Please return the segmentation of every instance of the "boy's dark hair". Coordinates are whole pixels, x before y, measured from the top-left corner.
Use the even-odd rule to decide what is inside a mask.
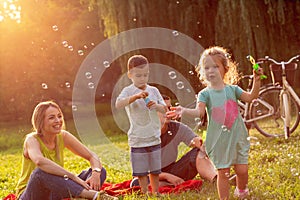
[[[135,55],[131,57],[128,60],[128,62],[127,67],[128,71],[136,67],[142,68],[146,65],[149,64],[148,59],[142,55]]]

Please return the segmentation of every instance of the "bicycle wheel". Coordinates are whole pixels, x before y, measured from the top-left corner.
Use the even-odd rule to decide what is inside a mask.
[[[258,99],[253,101],[250,106],[250,113],[251,119],[255,119],[253,122],[254,127],[263,135],[267,137],[273,137],[284,136],[284,121],[281,114],[280,105],[280,98],[281,86],[271,86],[261,90]],[[291,97],[291,103],[290,107],[291,113],[290,134],[297,128],[300,119],[299,112],[299,107],[295,100]]]

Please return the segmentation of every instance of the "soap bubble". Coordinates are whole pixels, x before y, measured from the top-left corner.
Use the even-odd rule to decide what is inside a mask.
[[[65,82],[65,86],[68,88],[72,87],[70,86],[72,85],[68,82]]]
[[[46,83],[42,83],[42,88],[44,89],[48,89],[48,85]]]
[[[176,84],[177,88],[179,89],[183,89],[184,87],[184,83],[182,81],[178,81]]]
[[[92,77],[92,73],[90,72],[86,72],[85,75],[87,79],[91,79]]]
[[[95,86],[93,82],[89,82],[88,85],[88,86],[90,89],[94,89],[95,87]]]
[[[78,50],[78,55],[83,56],[81,55],[85,55],[84,54],[83,50]]]
[[[170,78],[171,79],[175,79],[177,76],[175,71],[170,71],[168,74]]]
[[[58,31],[58,26],[57,25],[53,25],[52,27],[53,31]]]
[[[62,41],[62,45],[65,47],[68,47],[68,42],[66,41]]]
[[[105,68],[106,68],[110,67],[110,63],[108,61],[104,61],[103,64]]]
[[[179,35],[179,32],[175,30],[171,33],[175,36],[175,37]]]
[[[72,105],[72,109],[73,111],[77,111],[77,106],[76,105]]]

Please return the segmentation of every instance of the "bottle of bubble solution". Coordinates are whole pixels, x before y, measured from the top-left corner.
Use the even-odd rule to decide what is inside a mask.
[[[148,96],[144,98],[144,100],[146,104],[147,105],[150,101],[149,97]]]

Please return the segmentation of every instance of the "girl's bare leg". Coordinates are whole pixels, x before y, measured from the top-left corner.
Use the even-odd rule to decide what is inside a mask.
[[[238,189],[243,190],[247,188],[248,180],[248,165],[246,164],[238,164],[234,166],[235,173],[237,174],[237,179],[236,177],[237,185]]]
[[[217,185],[219,197],[222,200],[228,200],[229,198],[229,191],[230,187],[229,182],[230,168],[225,168],[223,169],[218,169]]]

